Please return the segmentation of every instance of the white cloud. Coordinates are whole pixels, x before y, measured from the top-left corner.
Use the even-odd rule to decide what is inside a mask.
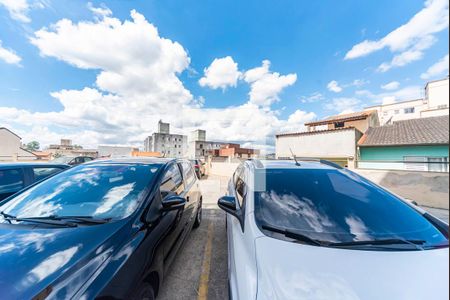
[[[386,84],[381,86],[382,89],[390,91],[395,90],[399,88],[400,84],[398,81],[394,81],[390,82]]]
[[[246,82],[250,84],[251,89],[249,95],[249,102],[261,106],[269,106],[273,103],[279,100],[279,95],[283,89],[294,84],[298,78],[296,74],[281,75],[278,73],[269,71],[270,65],[270,60],[264,60],[261,67],[251,69],[245,72],[243,77]]]
[[[405,24],[394,30],[381,39],[377,40],[366,40],[356,45],[346,54],[345,59],[347,60],[365,56],[388,47],[391,52],[400,54],[396,55],[391,62],[382,63],[379,68],[380,71],[386,71],[393,67],[399,67],[422,58],[424,50],[428,49],[437,40],[433,35],[447,28],[448,28],[449,18],[449,7],[448,0],[427,0],[423,9],[414,16]]]
[[[231,141],[249,141],[254,144],[271,146],[274,142],[274,134],[286,128],[302,128],[304,121],[314,116],[312,113],[295,112],[288,120],[279,119],[278,112],[272,111],[269,106],[273,101],[277,101],[282,90],[296,81],[296,74],[281,75],[275,72],[269,71],[269,62],[265,61],[262,67],[246,71],[245,81],[250,83],[251,89],[249,101],[243,100],[241,105],[219,109],[202,107],[206,100],[202,96],[194,97],[178,78],[180,73],[189,69],[190,59],[186,51],[179,43],[160,36],[156,27],[148,22],[141,14],[132,11],[130,20],[122,21],[112,16],[94,17],[92,21],[81,21],[77,23],[64,19],[53,25],[38,30],[31,39],[43,57],[55,58],[81,69],[91,69],[97,71],[96,85],[74,90],[66,89],[50,93],[62,106],[62,110],[47,112],[33,112],[12,107],[0,107],[0,120],[9,126],[27,141],[38,139],[44,146],[55,142],[64,137],[73,139],[74,143],[81,144],[87,147],[95,147],[99,144],[122,144],[141,145],[146,136],[155,131],[158,119],[170,121],[173,131],[188,134],[192,129],[207,128],[208,139]]]
[[[302,124],[310,121],[316,118],[318,116],[313,112],[307,112],[300,110],[296,110],[295,112],[290,115],[288,119],[288,123],[295,124]]]
[[[28,0],[0,0],[0,6],[4,6],[12,19],[25,23],[32,22],[28,15],[29,11],[34,8],[43,8],[48,6],[47,0],[36,0],[32,1]]]
[[[325,109],[338,112],[339,113],[347,113],[357,111],[361,109],[361,100],[352,97],[348,98],[344,97],[339,97],[341,98],[335,98],[330,102],[324,105]]]
[[[94,7],[92,3],[90,2],[87,3],[87,8],[95,15],[99,17],[111,16],[112,15],[112,11],[107,7],[103,4],[99,7]]]
[[[321,100],[324,100],[325,98],[322,93],[316,92],[314,93],[313,93],[308,96],[302,96],[300,100],[303,103],[312,103],[317,102]]]
[[[228,87],[236,87],[238,79],[243,75],[238,69],[238,64],[234,61],[232,57],[228,56],[227,57],[214,59],[214,60],[209,67],[204,69],[204,76],[199,80],[199,84],[203,87],[207,86],[213,89],[220,88],[224,90]]]
[[[30,6],[27,0],[0,0],[0,5],[3,5],[8,11],[11,17],[12,18],[18,21],[26,23],[30,22],[31,20],[27,15],[30,8]]]
[[[371,92],[367,90],[360,90],[355,93],[359,97],[363,97],[368,100],[369,104],[378,104],[382,103],[384,104],[393,103],[398,101],[402,101],[419,99],[423,97],[423,86],[414,85],[412,86],[407,86],[401,89],[376,94]]]
[[[437,62],[427,69],[427,71],[421,74],[421,78],[425,80],[428,80],[432,78],[437,76],[448,75],[449,69],[449,56],[448,54],[445,56]]]
[[[0,59],[9,64],[14,64],[18,65],[21,61],[21,57],[18,56],[13,50],[5,48],[2,46],[2,42],[0,39]]]
[[[342,92],[343,90],[343,88],[338,85],[340,84],[336,81],[334,80],[330,82],[329,82],[327,86],[327,89],[333,92],[338,93]]]

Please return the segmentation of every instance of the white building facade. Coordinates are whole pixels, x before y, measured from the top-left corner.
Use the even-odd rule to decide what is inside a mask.
[[[449,115],[449,80],[447,77],[446,79],[438,80],[427,83],[425,90],[425,96],[423,99],[419,99],[372,106],[365,109],[367,110],[377,110],[380,120],[380,125],[392,124],[392,122],[428,117]]]

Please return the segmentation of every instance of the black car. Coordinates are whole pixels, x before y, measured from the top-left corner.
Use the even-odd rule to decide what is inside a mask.
[[[73,166],[89,162],[95,159],[94,157],[84,156],[60,156],[62,157],[58,157],[52,160],[53,163],[58,163],[67,164],[71,166]]]
[[[168,267],[191,230],[200,225],[202,212],[202,197],[194,170],[188,160],[136,158],[95,161],[74,167],[30,187],[0,203],[0,284],[0,299],[154,299],[159,291]]]
[[[62,171],[63,170],[69,168],[70,166],[65,164],[43,163],[35,164],[37,163],[9,163],[5,164],[0,164],[0,200],[4,199],[24,188],[36,182]]]

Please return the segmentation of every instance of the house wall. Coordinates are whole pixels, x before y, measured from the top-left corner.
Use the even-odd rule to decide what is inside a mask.
[[[426,92],[426,99],[428,102],[428,109],[435,109],[439,107],[444,106],[449,107],[449,79],[447,79],[431,82],[427,85]]]
[[[448,146],[442,145],[444,146],[408,146],[396,147],[392,146],[388,147],[360,147],[360,160],[365,161],[403,161],[404,156],[414,156],[437,157],[449,157],[449,150]]]
[[[418,99],[420,100],[407,101],[389,104],[372,107],[367,108],[366,110],[372,110],[374,109],[378,111],[379,121],[380,119],[380,125],[384,125],[390,120],[394,121],[398,121],[419,118],[421,117],[421,111],[426,110],[428,107],[426,103],[423,99]],[[414,113],[405,113],[405,109],[414,107],[415,110]]]
[[[323,132],[319,132],[307,134],[279,136],[276,139],[276,158],[292,157],[291,149],[296,156],[303,157],[337,158],[340,157],[346,158],[351,157],[356,157],[356,142],[361,138],[362,133],[352,128],[351,129]]]
[[[20,148],[21,146],[21,139],[17,136],[4,128],[0,128],[0,161],[16,161],[20,160],[24,161],[35,160],[36,156],[31,153]]]

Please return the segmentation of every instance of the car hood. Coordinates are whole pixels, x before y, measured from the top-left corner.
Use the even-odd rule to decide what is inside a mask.
[[[263,237],[255,239],[258,271],[258,300],[275,299],[283,300],[296,299],[441,299],[449,299],[449,253],[448,248],[442,249],[419,251],[366,251],[318,247],[283,241],[267,237]]]
[[[47,295],[51,298],[70,298],[88,279],[113,252],[113,238],[119,229],[123,229],[123,221],[90,226],[82,226],[74,228],[61,228],[57,227],[47,228],[36,226],[29,226],[0,224],[0,293],[4,299],[30,299],[38,295]]]

